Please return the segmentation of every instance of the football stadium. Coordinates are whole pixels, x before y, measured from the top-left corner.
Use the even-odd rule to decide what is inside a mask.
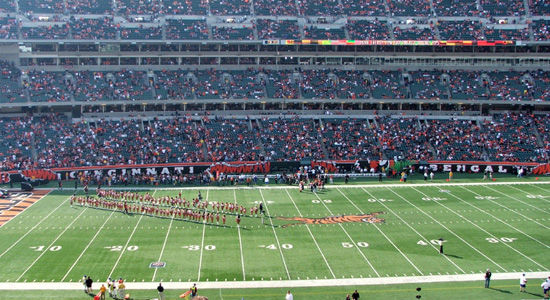
[[[546,0],[0,0],[0,299],[141,299],[280,300],[347,299],[548,299],[550,287],[550,104],[550,2]]]

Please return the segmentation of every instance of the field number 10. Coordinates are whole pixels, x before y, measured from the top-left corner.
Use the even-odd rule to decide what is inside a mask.
[[[53,246],[48,249],[47,250],[45,246],[38,246],[34,247],[29,247],[35,251],[45,251],[43,250],[55,251],[53,252],[61,250],[63,248],[60,246]]]

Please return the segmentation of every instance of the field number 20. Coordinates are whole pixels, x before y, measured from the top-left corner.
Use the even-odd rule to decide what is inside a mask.
[[[369,244],[365,242],[358,242],[355,244],[359,247],[364,248],[369,247]],[[351,243],[347,242],[343,242],[342,245],[345,248],[352,248],[355,246]]]
[[[106,249],[109,249],[109,251],[122,251],[124,248],[124,246],[111,246],[107,247],[103,247]],[[128,251],[135,251],[139,249],[139,247],[134,245],[130,246],[129,246],[125,249]]]
[[[500,242],[509,243],[513,242],[518,239],[516,238],[500,237],[502,238],[486,238],[486,242],[487,241],[490,243],[498,243]]]

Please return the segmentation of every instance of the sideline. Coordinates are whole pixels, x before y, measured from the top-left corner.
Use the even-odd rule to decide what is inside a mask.
[[[397,284],[422,283],[451,282],[477,281],[482,282],[484,279],[484,273],[477,274],[443,275],[419,276],[410,276],[371,278],[331,279],[309,280],[284,280],[262,281],[235,281],[213,282],[198,282],[197,285],[202,289],[234,289],[257,288],[286,288],[309,287],[342,286],[357,286],[374,285]],[[29,282],[25,283],[19,282],[7,282],[5,283],[0,283],[0,290],[82,290],[82,282],[67,283],[55,282]],[[158,282],[127,282],[127,290],[150,290],[158,284]],[[515,280],[520,278],[521,272],[494,273],[491,280]],[[178,289],[187,290],[190,286],[191,282],[163,282],[164,289]],[[550,271],[544,272],[530,272],[526,273],[528,279],[542,279],[550,276]]]
[[[325,189],[336,188],[365,188],[412,187],[439,186],[443,187],[448,186],[469,186],[516,185],[544,185],[550,185],[550,181],[538,181],[534,182],[530,181],[519,182],[515,181],[507,181],[505,180],[496,182],[494,181],[472,182],[423,182],[423,180],[416,180],[418,181],[422,181],[422,183],[409,183],[397,182],[389,184],[343,184],[339,183],[335,184],[329,184],[325,185]],[[109,190],[122,190],[126,191],[131,190],[211,190],[240,189],[244,190],[263,189],[299,189],[297,184],[290,185],[282,183],[277,185],[273,184],[266,186],[259,184],[255,186],[238,186],[236,187],[231,185],[227,186],[201,186],[201,185],[169,187],[150,186],[140,187],[133,186],[129,187],[111,186],[103,186],[102,189]],[[43,188],[45,189],[49,190],[52,188]],[[73,190],[67,189],[67,191],[75,191]],[[42,188],[34,188],[38,190]],[[82,188],[77,189],[82,191]]]

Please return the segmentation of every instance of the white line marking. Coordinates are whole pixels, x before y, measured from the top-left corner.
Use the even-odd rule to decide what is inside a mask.
[[[334,279],[336,277],[326,258],[314,236],[309,226],[306,224],[305,226],[314,242],[317,248],[329,270]],[[295,202],[292,197],[288,191],[288,189],[285,190],[291,200],[296,209],[301,217],[303,217],[303,215],[297,206]]]
[[[168,238],[171,230],[175,215],[175,212],[174,212],[171,219],[167,232],[159,257],[158,262],[161,262],[162,260],[163,253],[165,249]],[[154,268],[154,273],[152,279],[153,283],[155,280],[155,279],[157,271],[160,268]]]
[[[354,247],[360,254],[372,269],[379,278],[381,276],[380,275],[371,263],[369,259],[368,259],[352,237],[349,234],[341,223],[338,223],[338,225],[343,231],[347,236],[352,243],[353,243]],[[321,199],[317,193],[314,193],[317,198],[318,198],[320,202],[331,215],[334,215],[323,200]]]
[[[197,281],[200,281],[202,264],[204,248],[205,232],[206,228],[206,224],[204,221],[203,223],[202,239],[201,241],[200,254],[198,270],[198,274]],[[205,201],[209,199],[209,190],[208,191],[207,189]]]
[[[475,251],[477,252],[498,267],[506,272],[507,272],[506,269],[505,269],[493,260],[465,240],[460,236],[448,228],[430,215],[425,212],[420,208],[414,204],[407,200],[407,199],[388,187],[387,189],[418,210],[431,219],[444,228],[450,233],[467,245]],[[432,201],[437,203],[440,201]]]
[[[109,216],[87,245],[73,264],[66,273],[65,275],[61,280],[62,283],[76,265],[87,250],[99,234],[101,232],[105,225],[109,220],[112,216],[114,214],[115,210],[113,210]]]
[[[239,226],[237,228],[239,239],[240,254],[241,260],[242,270],[243,276],[243,280],[246,280],[245,273],[244,258],[243,254],[243,250],[241,234],[241,230]],[[237,204],[236,189],[233,190],[234,194],[234,202],[236,206]]]
[[[32,268],[41,257],[48,252],[48,248],[49,250],[59,238],[72,226],[87,209],[87,208],[83,210],[82,211],[67,227],[66,225],[65,229],[56,237],[54,241],[51,242],[49,246],[44,248],[44,250],[24,272],[15,280],[16,282],[20,280],[27,272],[28,270]]]
[[[287,277],[290,281],[291,279],[287,265],[282,250],[277,234],[274,227],[272,218],[271,217],[267,203],[261,189],[259,189],[260,194],[265,206],[266,211],[268,214],[268,218],[270,221],[271,225],[278,247],[287,276]]]
[[[499,237],[497,237],[478,225],[473,222],[460,214],[454,211],[440,202],[441,201],[432,201],[435,202],[439,205],[446,208],[449,211],[455,214],[477,228],[490,236],[490,237],[497,238]],[[539,267],[546,268],[540,264],[524,254],[507,243],[501,243],[515,252],[519,254],[533,263],[539,266]],[[422,192],[416,188],[412,188],[419,193],[424,195],[427,197],[428,195],[423,192]]]
[[[550,246],[542,242],[528,234],[522,231],[516,227],[511,225],[503,220],[478,207],[452,194],[450,195],[461,201],[475,208],[479,211],[485,213],[495,219],[507,226],[518,232],[519,232],[524,235],[536,242],[546,247],[546,248],[550,248]],[[471,190],[470,190],[463,188],[467,191],[471,193],[475,194],[479,196],[480,194],[477,193]],[[537,222],[530,218],[526,217],[533,222]],[[518,213],[517,212],[507,209],[511,212],[516,213]],[[494,202],[494,201],[490,200],[486,200],[489,201]],[[495,202],[496,205],[497,203]]]
[[[55,212],[71,198],[69,197],[59,205],[53,210],[45,217],[39,222],[29,230],[14,243],[7,249],[2,253],[0,254],[0,258],[4,255],[15,246],[24,238],[29,234],[51,215]],[[45,195],[39,200],[39,201],[45,198],[49,193]],[[4,225],[8,223],[10,221],[16,218],[15,216],[14,218],[12,218],[7,222]],[[33,204],[31,206],[35,204],[33,202]],[[34,202],[37,203],[38,201]]]
[[[505,196],[518,202],[522,203],[522,204],[533,208],[534,209],[547,214],[550,214],[550,212],[546,211],[535,206],[530,204],[511,196],[489,187],[486,187],[486,188]],[[507,207],[499,203],[492,200],[488,200],[510,211],[527,218],[529,218],[519,213],[514,210]],[[531,219],[534,222],[543,227],[547,229],[550,229],[550,228]]]
[[[378,226],[374,226],[391,244],[414,268],[422,275],[424,275],[422,271],[401,251]],[[339,189],[336,189],[362,214],[364,214],[363,210],[362,210],[346,195]],[[370,193],[363,189],[366,193],[368,193],[371,198],[376,198]],[[383,206],[387,208],[388,207],[381,202],[380,203],[384,205]]]
[[[144,214],[142,214],[139,219],[134,228],[123,249],[122,249],[121,253],[118,258],[110,272],[108,276],[108,278],[112,277],[113,273],[121,259],[127,248],[140,223],[143,218]],[[157,191],[158,190],[155,190],[152,195],[154,198],[154,196]]]

